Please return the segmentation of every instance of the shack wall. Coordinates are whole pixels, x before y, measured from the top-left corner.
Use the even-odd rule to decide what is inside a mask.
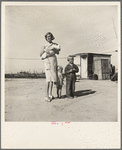
[[[102,55],[98,54],[100,55],[94,53],[90,54],[92,53],[86,53],[82,55],[76,55],[74,58],[74,63],[78,66],[79,70],[79,71],[76,75],[81,77],[82,78],[89,78],[91,75],[96,74],[98,75],[98,79],[110,78],[109,77],[109,72],[111,71],[109,71],[111,68],[111,56],[109,55],[104,55],[100,54]],[[108,70],[107,68],[108,72],[106,74],[105,70],[106,72],[106,67],[103,69],[102,67],[105,62],[108,62],[108,67],[107,65]]]
[[[81,78],[88,78],[88,57],[81,57]]]
[[[88,55],[88,77],[92,75],[93,75],[93,55],[89,54]]]
[[[78,66],[79,70],[79,72],[75,74],[78,76],[81,76],[81,57],[80,56],[76,56],[74,59],[74,64],[76,64]]]
[[[108,60],[108,75],[110,70],[111,65],[110,67],[111,63],[111,57],[109,56],[100,56],[96,55],[96,57],[94,54],[93,59],[94,71],[95,72],[93,73],[98,75],[98,79],[103,79],[103,72],[102,65],[101,61],[104,60]],[[108,78],[109,80],[109,75]]]

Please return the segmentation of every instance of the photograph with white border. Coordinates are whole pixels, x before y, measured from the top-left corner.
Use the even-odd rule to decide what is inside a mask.
[[[120,142],[121,92],[121,31],[120,2],[2,2],[1,5],[1,148],[74,148],[89,148],[93,149],[102,148],[120,148]]]

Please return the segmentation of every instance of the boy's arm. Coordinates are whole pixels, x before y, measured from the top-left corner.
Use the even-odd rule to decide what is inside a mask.
[[[79,69],[77,65],[76,66],[76,72],[79,72]]]
[[[71,70],[67,65],[65,68],[65,74],[71,73],[72,72],[72,68]]]
[[[68,72],[68,67],[66,66],[64,71],[66,75]]]
[[[63,76],[61,75],[59,75],[59,79],[62,86],[63,84]]]
[[[79,69],[77,65],[74,65],[73,71],[75,72],[79,72]]]

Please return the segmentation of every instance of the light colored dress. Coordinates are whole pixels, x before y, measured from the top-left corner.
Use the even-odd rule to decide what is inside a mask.
[[[63,83],[63,77],[62,73],[58,72],[57,84],[57,88],[60,89],[62,89]]]
[[[43,53],[43,55],[41,57],[46,59],[43,59],[43,63],[45,67],[46,82],[51,82],[49,81],[56,82],[57,82],[57,58],[55,54],[54,55],[47,58],[46,57],[46,52],[51,53],[53,50],[56,54],[56,51],[60,51],[60,46],[59,45],[55,43],[51,43],[51,44],[46,45],[48,46],[44,46],[44,49],[45,53]]]

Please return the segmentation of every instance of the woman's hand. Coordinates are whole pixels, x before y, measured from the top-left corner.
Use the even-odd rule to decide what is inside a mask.
[[[46,53],[46,58],[50,57],[50,53]]]
[[[41,51],[40,53],[40,57],[43,55],[44,51]]]

